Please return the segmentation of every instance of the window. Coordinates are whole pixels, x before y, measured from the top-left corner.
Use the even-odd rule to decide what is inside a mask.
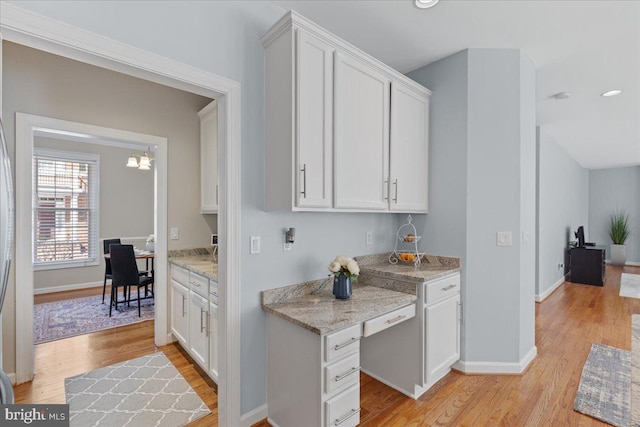
[[[85,266],[98,264],[98,244],[99,156],[94,154],[67,152],[36,148],[34,157],[33,200],[33,263],[36,270]]]

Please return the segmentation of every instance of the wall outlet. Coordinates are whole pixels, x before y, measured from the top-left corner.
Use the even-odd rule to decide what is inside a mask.
[[[366,245],[372,245],[373,241],[373,238],[372,231],[367,231],[366,234]]]
[[[170,239],[173,240],[178,240],[179,238],[179,229],[176,227],[170,229]]]
[[[260,236],[251,236],[250,239],[250,254],[259,254],[261,249],[261,240]]]
[[[508,231],[504,232],[497,232],[497,246],[512,246],[512,232]]]
[[[558,270],[559,270],[563,269],[565,265],[563,264],[565,263],[559,263],[557,264]]]
[[[291,251],[293,246],[293,243],[289,243],[285,242],[283,244],[283,251]]]

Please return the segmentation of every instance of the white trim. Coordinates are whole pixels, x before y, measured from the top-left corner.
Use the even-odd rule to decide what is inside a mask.
[[[537,302],[541,302],[545,299],[552,293],[561,285],[565,282],[568,275],[569,274],[565,275],[564,275],[556,282],[550,287],[546,290],[540,294],[536,294],[535,297],[535,301]]]
[[[628,261],[626,261],[624,265],[633,266],[640,266],[640,262]],[[611,264],[611,260],[609,259],[608,259],[604,261],[607,264]]]
[[[535,358],[537,354],[537,347],[533,346],[530,350],[518,363],[506,362],[479,362],[457,361],[451,368],[465,374],[509,374],[513,375],[522,374]]]
[[[278,427],[280,426],[271,419],[267,417],[267,421],[270,426],[274,427]]]
[[[214,74],[43,16],[5,2],[0,2],[0,30],[4,39],[41,50],[171,87],[187,91],[219,100],[219,169],[220,178],[219,241],[220,248],[219,275],[221,299],[225,304],[221,305],[221,329],[220,372],[218,384],[219,404],[219,426],[234,426],[240,424],[241,408],[240,368],[241,350],[240,344],[241,320],[240,301],[241,287],[241,88],[240,83]],[[162,322],[156,321],[156,344],[168,343],[168,320]],[[166,211],[158,213],[156,228],[166,230],[167,224]],[[166,259],[158,259],[155,270],[167,276],[168,267]],[[156,241],[156,253],[167,253],[166,241]],[[166,161],[166,152],[156,157],[156,164]],[[159,195],[158,204],[166,203],[166,198]],[[166,175],[163,180],[159,179],[157,185],[166,184]],[[20,265],[16,263],[15,271],[18,275]],[[16,244],[16,258],[20,255]],[[16,329],[21,326],[16,318]],[[32,340],[32,331],[27,331]],[[30,201],[31,190],[27,192]],[[167,290],[162,290],[164,298]]]
[[[258,407],[244,414],[240,418],[240,426],[245,427],[249,427],[258,422],[263,420],[263,419],[267,418],[268,412],[267,404]]]
[[[74,284],[66,285],[55,286],[40,288],[34,288],[34,295],[54,293],[73,290],[93,288],[96,287],[103,287],[103,281],[97,281],[95,282],[91,282]]]

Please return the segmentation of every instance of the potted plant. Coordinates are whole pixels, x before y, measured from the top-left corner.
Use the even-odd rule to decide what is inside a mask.
[[[614,265],[624,265],[626,262],[626,247],[625,243],[630,233],[628,221],[629,219],[628,214],[623,210],[617,210],[610,216],[609,227],[609,235],[613,243],[611,246],[611,263]]]
[[[334,280],[333,293],[337,299],[348,299],[352,293],[352,286],[351,279],[356,280],[360,271],[358,264],[354,259],[344,256],[339,256],[330,264],[329,269],[334,276]]]
[[[153,253],[155,250],[155,236],[154,234],[150,234],[147,239],[146,242],[146,250]]]

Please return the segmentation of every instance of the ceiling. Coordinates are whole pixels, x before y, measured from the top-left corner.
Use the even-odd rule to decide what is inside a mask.
[[[293,9],[368,53],[404,73],[468,48],[521,48],[537,67],[537,123],[550,135],[581,165],[588,168],[640,165],[640,0],[612,1],[580,0],[474,0],[442,0],[434,8],[421,10],[415,7],[413,0],[356,0],[306,1],[278,0],[274,2],[286,9]],[[621,88],[624,94],[607,98],[599,96],[606,90]],[[569,91],[572,97],[560,101],[549,97],[555,93]]]

